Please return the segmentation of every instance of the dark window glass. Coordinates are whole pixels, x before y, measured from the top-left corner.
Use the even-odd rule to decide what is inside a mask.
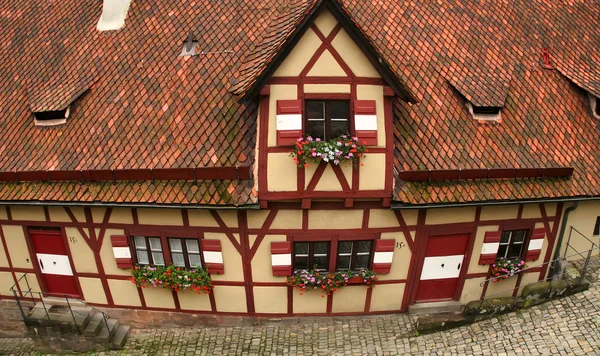
[[[350,128],[349,120],[350,114],[350,105],[348,100],[307,100],[305,103],[305,135],[314,138],[318,138],[326,140],[345,134],[349,134]]]
[[[372,253],[373,243],[372,239],[367,241],[340,241],[338,244],[338,252],[337,257],[336,270],[354,270],[362,268],[370,268]]]
[[[600,100],[596,99],[595,114],[598,116],[600,116]]]
[[[502,234],[497,256],[498,258],[503,257],[508,259],[512,259],[521,258],[523,251],[524,242],[527,235],[528,230],[511,230],[509,231],[503,231]]]
[[[136,251],[136,260],[139,265],[149,265],[164,266],[165,262],[160,238],[158,237],[134,236],[133,238],[135,253]]]
[[[309,270],[316,266],[316,269],[322,271],[328,270],[329,258],[330,242],[295,242],[293,246],[294,260],[294,270]]]
[[[169,244],[173,265],[180,267],[192,268],[201,267],[202,265],[201,257],[198,240],[196,239],[191,239],[169,238]]]
[[[493,115],[500,113],[501,107],[491,107],[477,106],[473,106],[473,110],[474,114],[495,114]]]
[[[596,220],[596,221],[594,229],[593,235],[600,235],[600,216],[598,216]]]

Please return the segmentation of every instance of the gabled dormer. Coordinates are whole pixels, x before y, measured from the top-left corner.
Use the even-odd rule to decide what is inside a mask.
[[[312,9],[277,54],[273,62],[264,69],[254,82],[260,89],[260,122],[258,132],[258,180],[259,199],[263,202],[286,200],[302,200],[305,209],[315,200],[342,199],[351,207],[355,199],[377,199],[388,205],[392,194],[393,140],[393,122],[392,103],[395,97],[414,102],[413,98],[341,7],[336,0],[324,0]],[[302,152],[306,157],[290,157],[290,151]],[[255,90],[252,86],[247,89],[247,96]]]

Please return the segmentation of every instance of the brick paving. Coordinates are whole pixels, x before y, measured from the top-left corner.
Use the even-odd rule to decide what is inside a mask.
[[[144,330],[134,330],[123,350],[97,354],[102,355],[323,355],[504,355],[581,355],[600,354],[600,283],[595,282],[588,291],[518,312],[504,315],[471,325],[429,335],[416,336],[411,333],[413,318],[407,315],[395,315],[357,318],[323,319],[302,325],[282,322],[277,324],[251,327],[192,328]],[[30,339],[0,339],[0,355],[26,355],[35,353]],[[600,276],[600,258],[595,258],[591,267],[590,278],[597,281]]]

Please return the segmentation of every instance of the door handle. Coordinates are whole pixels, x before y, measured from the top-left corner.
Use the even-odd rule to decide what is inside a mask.
[[[444,263],[443,264],[442,262],[441,267],[444,268]]]
[[[462,263],[459,263],[457,269],[458,270],[460,270],[461,264]]]
[[[44,267],[43,263],[41,259],[39,259],[39,262],[42,269],[44,269]]]

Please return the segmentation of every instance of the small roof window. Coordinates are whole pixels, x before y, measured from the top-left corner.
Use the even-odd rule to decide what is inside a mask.
[[[469,112],[473,117],[476,120],[480,123],[501,123],[501,113],[502,107],[492,106],[476,106],[469,102],[467,102],[467,107]]]
[[[198,55],[197,48],[198,47],[198,43],[194,38],[191,32],[190,32],[186,40],[183,44],[182,50],[179,56],[194,56]]]
[[[102,12],[99,20],[97,26],[97,31],[105,31],[118,30],[122,28],[125,24],[125,20],[130,6],[131,0],[103,0]]]
[[[590,107],[592,114],[593,115],[595,119],[600,120],[600,106],[598,102],[598,98],[595,96],[589,93],[588,92],[588,97],[590,101]]]
[[[55,126],[65,124],[68,117],[70,113],[70,109],[68,106],[65,110],[58,110],[38,112],[34,112],[35,117],[34,122],[36,126]]]

